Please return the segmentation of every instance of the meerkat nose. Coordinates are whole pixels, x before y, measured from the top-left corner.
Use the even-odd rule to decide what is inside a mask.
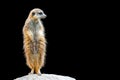
[[[43,16],[46,18],[48,16],[44,14]]]

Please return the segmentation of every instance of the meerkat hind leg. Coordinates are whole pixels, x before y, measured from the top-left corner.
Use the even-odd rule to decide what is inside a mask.
[[[41,73],[40,68],[36,68],[35,71],[36,74],[40,76],[41,76]]]
[[[40,69],[37,74],[37,75],[41,76],[41,74]]]
[[[31,72],[27,74],[34,74],[34,69],[31,69]]]

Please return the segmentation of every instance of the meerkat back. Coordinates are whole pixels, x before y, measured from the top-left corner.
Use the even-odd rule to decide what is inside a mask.
[[[24,50],[26,61],[26,62],[28,66],[31,70],[30,74],[31,73],[41,74],[40,69],[43,67],[45,59],[46,49],[46,42],[44,28],[43,24],[41,20],[42,18],[43,20],[46,16],[42,10],[37,8],[36,8],[32,10],[31,10],[28,17],[25,22],[23,29],[23,33],[24,39],[23,37],[24,43]]]

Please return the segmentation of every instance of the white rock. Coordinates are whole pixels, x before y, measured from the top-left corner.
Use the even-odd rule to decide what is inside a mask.
[[[30,74],[28,75],[14,79],[15,80],[77,80],[73,78],[68,76],[64,76],[52,74],[43,74],[40,76],[36,74]]]

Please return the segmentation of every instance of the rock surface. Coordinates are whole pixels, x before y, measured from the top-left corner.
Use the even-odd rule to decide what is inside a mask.
[[[52,74],[42,74],[41,76],[34,74],[30,74],[28,75],[14,79],[15,80],[77,80],[73,78],[68,76],[64,76]]]

